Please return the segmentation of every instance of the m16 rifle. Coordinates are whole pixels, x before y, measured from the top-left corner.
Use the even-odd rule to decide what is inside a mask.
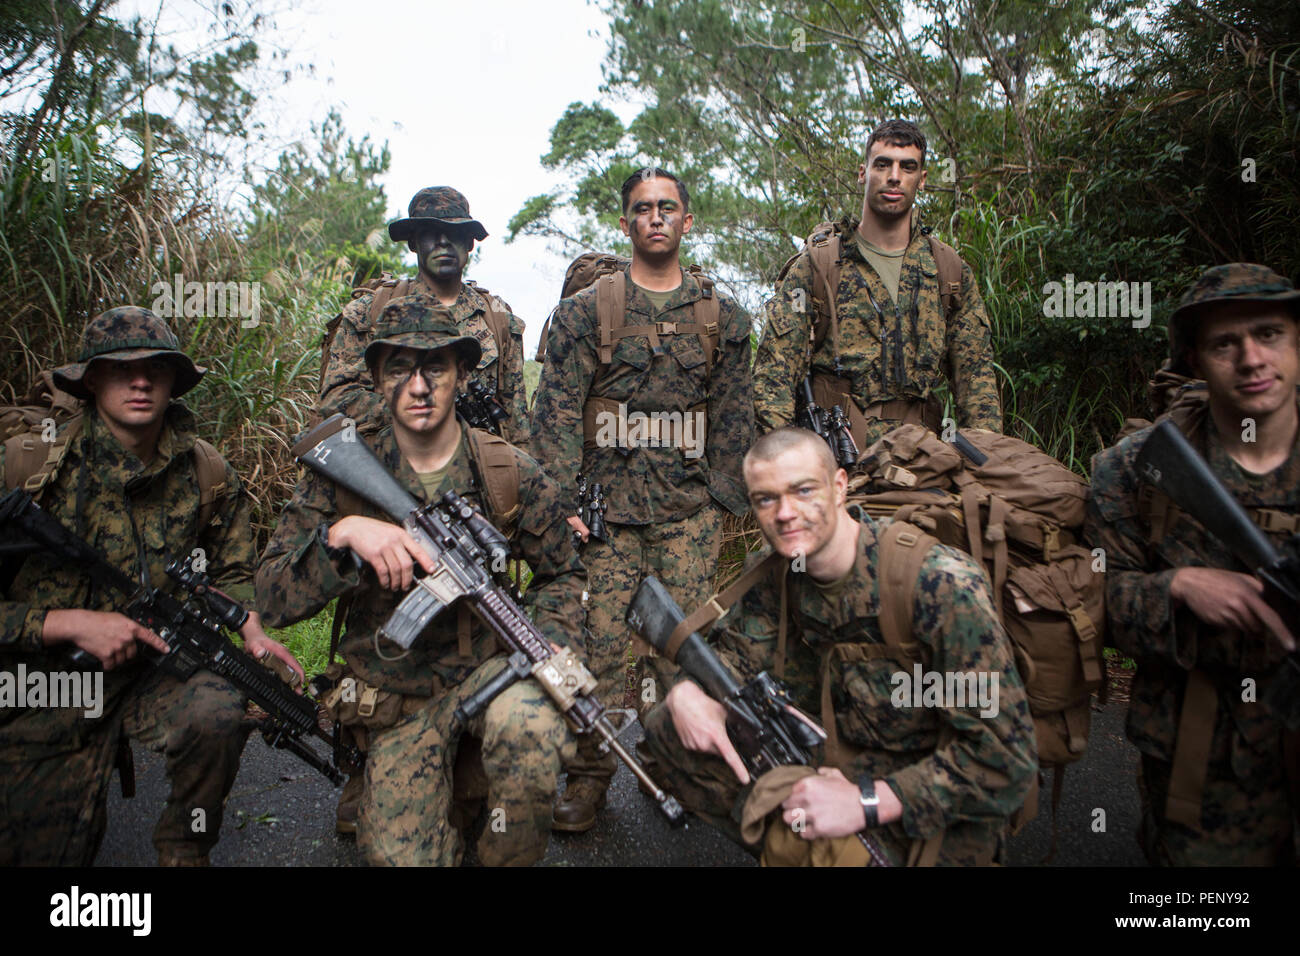
[[[344,781],[337,764],[317,755],[302,738],[314,735],[334,749],[336,742],[318,725],[316,700],[294,692],[283,680],[237,647],[221,632],[223,627],[237,631],[248,620],[248,611],[212,585],[208,577],[177,559],[165,568],[177,595],[134,582],[126,573],[108,563],[102,554],[43,510],[25,490],[15,489],[0,500],[0,527],[18,528],[38,550],[44,550],[60,558],[66,566],[80,568],[97,584],[127,598],[121,613],[156,633],[170,648],[165,654],[143,645],[142,655],[165,673],[185,680],[201,667],[225,678],[268,715],[257,725],[270,746],[289,750],[338,785]],[[70,656],[73,664],[86,670],[100,667],[98,660],[81,649]],[[354,748],[341,747],[337,752],[343,763],[363,760]]]
[[[456,708],[454,717],[462,726],[485,709],[496,696],[517,681],[533,676],[577,734],[593,733],[622,760],[651,793],[667,819],[675,825],[685,820],[679,803],[659,787],[618,740],[618,733],[594,693],[598,683],[572,649],[555,650],[487,568],[504,566],[510,543],[496,528],[455,492],[447,492],[440,501],[421,506],[388,472],[369,448],[345,429],[346,419],[336,414],[303,436],[292,450],[298,462],[375,505],[403,527],[434,562],[436,570],[420,578],[380,630],[381,636],[408,650],[434,618],[458,600],[468,602],[477,616],[495,635],[508,654],[507,669]]]
[[[627,610],[626,620],[630,627],[727,708],[727,734],[753,780],[778,766],[816,766],[815,751],[826,739],[826,732],[812,717],[795,707],[783,682],[764,671],[743,686],[695,630],[674,642],[673,638],[686,616],[658,579],[651,575],[643,580]],[[855,834],[877,866],[892,865],[880,846],[862,830]]]
[[[602,484],[598,483],[589,484],[585,475],[578,473],[577,478],[577,516],[588,528],[590,538],[602,542],[606,541],[606,526],[603,517],[607,507]],[[580,533],[575,529],[572,534],[575,549],[581,549],[583,541]]]
[[[1293,633],[1300,633],[1300,534],[1292,534],[1286,556],[1274,548],[1267,536],[1260,530],[1173,423],[1165,420],[1152,430],[1136,459],[1137,475],[1167,495],[1172,502],[1194,518],[1264,585],[1264,599]],[[1264,686],[1259,700],[1290,731],[1300,730],[1300,651],[1290,653]]]
[[[860,452],[853,437],[850,422],[843,408],[836,404],[828,413],[816,403],[812,390],[810,377],[805,376],[797,393],[798,412],[795,420],[799,426],[812,431],[827,442],[839,467],[852,470],[858,460]]]
[[[467,391],[459,393],[456,398],[456,413],[472,427],[488,431],[496,435],[501,436],[501,425],[510,417],[496,397],[495,391],[477,380],[470,382]]]

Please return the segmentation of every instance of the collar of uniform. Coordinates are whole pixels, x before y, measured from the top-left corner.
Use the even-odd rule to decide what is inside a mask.
[[[672,291],[662,313],[656,313],[642,290],[631,277],[629,265],[625,270],[627,294],[627,311],[643,315],[648,319],[695,302],[703,296],[702,289],[697,278],[687,271],[679,267],[682,277],[682,283]],[[715,287],[714,295],[718,294]]]
[[[878,560],[877,523],[856,505],[850,505],[848,510],[851,516],[859,522],[855,561],[848,581],[839,596],[840,606],[829,615],[827,623],[837,626],[865,618],[875,618],[879,612],[879,591],[876,581],[874,562]],[[827,604],[827,600],[814,586],[808,586],[801,597],[805,600],[812,600]],[[800,575],[789,571],[791,577],[797,579]],[[822,616],[813,612],[814,617]]]
[[[866,261],[856,241],[855,236],[861,220],[846,218],[842,221],[842,230],[841,255],[862,262]],[[913,214],[911,218],[911,230],[908,245],[904,253],[904,257],[913,252],[918,243],[923,240],[922,226],[919,215]]]
[[[123,484],[134,479],[147,478],[160,473],[168,467],[173,459],[189,455],[197,437],[196,422],[193,414],[181,401],[173,400],[166,409],[155,455],[150,465],[145,466],[135,454],[126,449],[102,421],[92,405],[87,410],[85,421],[85,447],[96,446],[94,455],[97,469],[116,478]]]
[[[463,280],[460,290],[456,299],[452,305],[446,307],[459,325],[476,312],[486,311],[486,306],[481,295]],[[436,293],[424,272],[418,272],[418,283],[423,293],[439,301]]]
[[[404,489],[418,501],[425,502],[424,488],[412,466],[402,455],[396,440],[391,421],[375,434],[375,452],[389,472],[395,476]],[[457,419],[460,436],[456,451],[448,465],[448,475],[452,480],[453,486],[463,493],[471,487],[468,452],[468,437],[465,424]]]

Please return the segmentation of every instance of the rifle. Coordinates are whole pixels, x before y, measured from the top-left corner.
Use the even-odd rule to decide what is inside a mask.
[[[557,651],[486,568],[504,566],[510,545],[504,536],[456,492],[447,492],[440,501],[421,506],[383,466],[368,447],[345,429],[346,419],[337,413],[303,436],[292,449],[298,462],[375,505],[403,527],[436,564],[436,570],[421,577],[381,628],[382,636],[408,650],[433,618],[460,599],[467,602],[508,653],[507,669],[459,705],[453,717],[462,726],[485,709],[497,695],[519,680],[533,676],[577,734],[596,733],[652,794],[668,821],[676,825],[685,820],[677,800],[661,789],[617,739],[618,733],[594,693],[598,682],[571,648]]]
[[[851,425],[841,405],[834,405],[829,413],[817,404],[813,395],[810,377],[805,375],[798,389],[796,403],[799,407],[796,419],[798,425],[812,431],[827,442],[839,467],[851,470],[857,463],[860,453],[852,434]]]
[[[590,538],[602,542],[606,541],[606,528],[603,516],[607,507],[601,483],[594,483],[589,486],[585,475],[578,473],[577,478],[577,515],[588,528]],[[580,550],[583,543],[580,533],[574,529],[573,538],[575,549]]]
[[[1135,462],[1139,476],[1168,496],[1178,506],[1193,517],[1264,585],[1264,600],[1275,610],[1295,635],[1300,629],[1300,534],[1291,535],[1288,556],[1278,552],[1173,423],[1166,420],[1153,428]],[[1300,650],[1288,654],[1261,694],[1260,701],[1290,731],[1300,730]]]
[[[764,671],[743,686],[697,631],[690,632],[673,653],[672,636],[686,616],[656,576],[644,578],[629,606],[625,619],[632,629],[697,682],[708,694],[727,708],[727,734],[753,780],[780,765],[817,766],[814,750],[826,739],[826,732],[812,717],[795,707],[783,682]],[[862,830],[855,834],[878,867],[892,865],[880,846]]]
[[[456,399],[456,413],[472,427],[487,431],[501,437],[501,425],[508,419],[509,415],[496,398],[496,391],[486,386],[479,380],[470,381],[467,392],[458,393]]]
[[[297,694],[276,675],[238,648],[221,631],[222,626],[236,631],[248,620],[248,611],[212,585],[208,577],[175,558],[165,569],[180,597],[134,582],[126,573],[108,563],[102,554],[43,510],[25,490],[15,489],[0,500],[0,527],[18,527],[39,549],[52,553],[67,565],[81,568],[99,586],[115,591],[128,600],[121,613],[156,633],[170,648],[165,654],[144,645],[142,655],[162,671],[184,681],[201,667],[226,679],[268,714],[257,725],[268,745],[289,750],[339,786],[344,778],[336,764],[317,755],[301,738],[311,734],[333,747],[336,743],[317,723],[317,703],[309,696]],[[71,655],[72,664],[84,669],[97,669],[100,662],[82,649]],[[352,748],[341,748],[343,758],[361,763],[361,755]]]

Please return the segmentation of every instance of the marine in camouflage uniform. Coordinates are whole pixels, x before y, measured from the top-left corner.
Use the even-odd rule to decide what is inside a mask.
[[[123,734],[163,754],[171,789],[152,838],[162,865],[203,864],[220,831],[224,800],[234,781],[251,723],[245,720],[245,699],[227,681],[201,669],[183,682],[136,658],[133,644],[105,650],[103,633],[128,619],[105,613],[81,621],[87,630],[72,642],[111,666],[103,676],[102,716],[90,718],[82,710],[56,707],[0,708],[0,865],[91,865],[105,832],[107,788]],[[251,605],[254,552],[249,499],[229,464],[210,521],[199,527],[200,493],[196,472],[194,415],[177,398],[198,383],[202,373],[184,354],[163,320],[142,308],[120,307],[103,313],[87,324],[79,363],[55,371],[55,385],[89,402],[82,416],[62,425],[61,431],[80,424],[59,467],[37,496],[42,507],[129,576],[166,589],[168,560],[199,548],[213,582],[236,600]],[[109,613],[122,606],[122,596],[93,585],[83,572],[40,550],[28,555],[0,600],[0,669],[16,675],[18,665],[45,673],[74,671],[67,654],[76,647],[53,641],[53,615],[75,609]],[[129,417],[135,425],[152,414],[163,418],[152,459],[146,463],[120,440],[111,423]],[[288,652],[265,636],[254,614],[243,630],[246,650],[258,656],[269,650],[291,662]],[[123,410],[123,396],[151,401],[146,411]],[[0,454],[16,454],[17,435]]]
[[[717,348],[710,357],[696,332],[627,335],[616,339],[608,365],[600,361],[597,289],[594,285],[559,303],[551,320],[544,365],[534,402],[530,451],[561,484],[566,502],[577,502],[577,474],[602,485],[606,499],[606,541],[587,540],[581,555],[589,575],[588,623],[590,667],[600,682],[597,693],[606,708],[622,707],[627,655],[632,636],[624,621],[625,610],[642,577],[656,573],[682,606],[693,607],[707,599],[718,556],[723,510],[739,515],[747,511],[740,474],[740,462],[753,434],[750,370],[750,318],[733,300],[712,289],[718,300]],[[700,279],[678,266],[678,245],[691,220],[680,184],[663,170],[633,174],[624,187],[625,229],[633,239],[633,259],[625,273],[626,313],[614,327],[699,323],[696,303],[705,295]],[[582,742],[579,760],[569,767],[567,790],[556,810],[556,828],[579,833],[593,825],[615,767],[615,759]],[[666,430],[652,439],[659,447],[637,442],[637,414],[676,413],[680,422],[699,423],[692,448],[689,433]],[[636,280],[647,259],[664,261],[681,279],[657,307]],[[658,698],[653,681],[661,677],[662,662],[651,662],[642,672],[644,687],[637,687],[638,706]],[[596,404],[607,412],[608,432],[584,427],[584,412],[592,424]],[[630,429],[621,441],[612,423],[621,405]],[[661,230],[670,238],[660,243],[646,238],[650,229]]]
[[[1296,816],[1300,802],[1288,789],[1284,764],[1285,729],[1244,687],[1247,679],[1262,688],[1281,652],[1276,642],[1264,636],[1259,614],[1248,613],[1249,628],[1204,619],[1174,580],[1188,571],[1243,571],[1230,552],[1197,521],[1139,480],[1134,462],[1152,430],[1147,426],[1095,457],[1085,533],[1090,546],[1105,550],[1108,617],[1115,645],[1136,660],[1126,734],[1142,753],[1138,782],[1143,817],[1138,837],[1152,865],[1293,865],[1296,861]],[[1168,414],[1232,495],[1281,548],[1300,525],[1300,457],[1295,400],[1300,294],[1284,279],[1262,266],[1240,263],[1211,268],[1189,289],[1170,321],[1172,373],[1207,377],[1208,402],[1182,403]],[[1289,447],[1265,473],[1249,471],[1235,460],[1243,457],[1242,420],[1254,419],[1257,443],[1264,441],[1269,418],[1291,428]],[[1250,350],[1231,338],[1219,343],[1205,325],[1232,317],[1252,323]],[[1213,596],[1210,603],[1224,608],[1238,600],[1203,578],[1191,586]],[[1241,382],[1274,381],[1265,394],[1241,392]],[[1225,358],[1215,359],[1219,348],[1231,349]]]
[[[765,670],[784,678],[795,704],[836,732],[822,763],[839,769],[850,784],[868,780],[886,784],[902,804],[901,818],[869,830],[894,865],[904,865],[926,840],[942,836],[936,861],[939,865],[983,865],[1002,858],[1010,815],[1023,804],[1037,767],[1034,727],[1009,640],[993,608],[987,576],[967,555],[943,545],[933,546],[920,566],[915,589],[912,639],[918,644],[923,672],[988,674],[997,676],[996,714],[982,717],[978,704],[915,707],[894,705],[898,673],[912,674],[914,662],[892,657],[880,628],[880,540],[890,523],[845,506],[842,484],[833,505],[828,494],[823,513],[833,513],[834,543],[847,540],[852,562],[846,574],[834,581],[818,580],[817,547],[800,541],[793,546],[807,564],[787,562],[760,580],[713,630],[711,644],[742,682]],[[645,717],[647,746],[659,763],[663,783],[687,807],[740,843],[741,811],[754,785],[741,783],[721,756],[685,748],[673,719],[679,691]],[[822,518],[810,508],[836,471],[825,444],[803,430],[783,429],[760,439],[751,455],[770,462],[796,502],[764,503],[769,487],[750,485],[753,508],[770,546],[773,542],[772,514],[781,509],[780,532],[796,527],[816,529]],[[791,613],[784,654],[779,640],[783,580]],[[826,475],[812,492],[810,474],[818,469]],[[803,822],[811,829],[818,822],[812,809]],[[791,823],[791,804],[786,803],[785,823]],[[691,679],[678,672],[672,684]],[[745,475],[753,479],[749,458]]]
[[[479,858],[487,865],[527,865],[543,857],[549,836],[551,809],[563,757],[572,757],[575,743],[560,714],[534,680],[521,681],[503,693],[462,732],[454,730],[453,713],[458,705],[503,669],[505,659],[491,633],[466,611],[438,616],[406,654],[377,634],[406,593],[381,587],[370,565],[360,572],[349,548],[329,546],[329,530],[353,514],[389,522],[382,512],[311,471],[304,472],[265,552],[256,579],[259,606],[277,627],[313,616],[337,596],[351,594],[340,650],[346,667],[333,670],[341,685],[325,700],[367,754],[358,821],[358,843],[370,864],[457,865],[463,854],[462,828],[474,818],[466,806],[486,797],[487,825],[478,843]],[[384,372],[384,345],[400,346],[411,357],[458,353],[460,385],[480,356],[476,339],[462,335],[452,315],[426,296],[397,298],[386,307],[366,356],[386,391],[381,398],[388,419],[375,435],[358,432],[405,489],[420,502],[435,500],[450,489],[462,494],[511,535],[518,556],[527,561],[533,575],[523,604],[551,642],[581,650],[582,591],[587,579],[569,538],[566,500],[534,460],[513,448],[519,475],[518,511],[508,527],[484,500],[482,479],[469,451],[470,431],[454,418],[446,419],[455,381],[433,386],[434,417],[447,425],[452,457],[427,488],[398,445],[399,419],[386,411],[413,393],[414,372],[394,386]]]
[[[793,259],[768,305],[754,366],[755,421],[760,434],[795,421],[797,386],[811,371],[815,397],[827,410],[848,392],[857,408],[845,407],[860,451],[902,422],[919,422],[940,432],[942,408],[934,393],[946,381],[950,388],[958,426],[1002,431],[1002,414],[993,361],[990,324],[972,269],[962,261],[958,305],[950,316],[945,313],[935,255],[912,205],[916,191],[924,185],[925,138],[913,124],[892,120],[875,131],[868,142],[868,163],[859,168],[859,182],[866,185],[861,220],[845,218],[828,241],[839,244],[840,276],[835,294],[837,330],[826,316],[818,315],[825,297],[815,277],[811,252],[807,248]],[[871,224],[877,228],[906,222],[910,214],[910,234],[900,262],[896,297],[859,247]],[[810,355],[810,345],[819,322],[822,328]],[[884,203],[878,193],[901,197]],[[900,168],[897,158],[916,167]]]
[[[493,308],[508,320],[509,332],[505,355],[487,320],[489,294],[468,281],[434,275],[426,261],[421,260],[418,275],[393,291],[442,297],[447,293],[438,284],[454,291],[455,301],[443,301],[462,330],[478,339],[483,354],[470,379],[488,387],[509,417],[502,425],[502,437],[521,447],[528,439],[528,415],[523,374],[523,344],[524,324],[501,298],[491,296]],[[379,398],[374,392],[363,354],[373,335],[370,313],[377,292],[357,290],[342,312],[330,346],[318,411],[322,419],[338,412],[362,424],[383,419]],[[482,241],[488,234],[480,222],[471,218],[467,199],[451,187],[427,187],[417,192],[408,205],[408,217],[389,224],[390,238],[405,242],[421,256],[420,243],[439,233],[453,237],[465,247],[465,256],[476,240]],[[428,245],[423,257],[455,254],[451,245]]]

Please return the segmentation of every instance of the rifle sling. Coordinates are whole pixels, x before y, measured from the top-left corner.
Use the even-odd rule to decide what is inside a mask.
[[[1208,770],[1209,755],[1218,707],[1217,691],[1209,677],[1201,668],[1189,671],[1180,716],[1165,812],[1167,819],[1200,831],[1203,790]]]

